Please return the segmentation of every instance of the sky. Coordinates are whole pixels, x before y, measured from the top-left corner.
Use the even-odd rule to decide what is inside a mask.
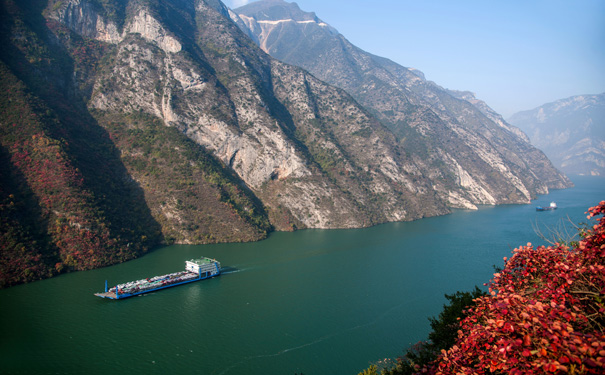
[[[426,78],[448,89],[472,91],[480,99],[506,118],[519,111],[533,109],[543,104],[577,95],[605,93],[605,0],[377,0],[365,1],[343,0],[296,0],[302,10],[315,13],[320,19],[334,27],[353,44],[370,53],[390,59],[403,66],[416,68],[424,73]],[[251,0],[222,0],[226,5],[233,9],[251,2]]]

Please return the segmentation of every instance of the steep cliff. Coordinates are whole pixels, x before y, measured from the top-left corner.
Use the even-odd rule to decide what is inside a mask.
[[[134,13],[132,24],[128,22],[133,6],[119,8],[123,2],[89,2],[3,1],[1,11],[0,92],[0,156],[2,160],[0,191],[0,287],[51,276],[61,272],[94,268],[135,258],[162,242],[195,243],[256,240],[264,237],[271,227],[261,202],[230,169],[173,127],[167,127],[155,116],[128,109],[113,112],[94,109],[91,99],[105,72],[109,72],[118,45],[126,38],[130,26],[138,37],[145,24],[157,33],[159,22],[147,19],[140,13]],[[176,46],[168,36],[161,44],[169,49]]]
[[[232,19],[268,53],[278,59],[307,69],[317,77],[346,90],[397,136],[405,149],[431,151],[422,158],[423,174],[428,177],[442,199],[452,206],[471,207],[477,204],[525,203],[538,194],[546,193],[549,188],[562,188],[570,186],[570,181],[556,170],[540,151],[531,146],[523,133],[507,123],[484,103],[476,99],[471,93],[446,90],[429,81],[417,70],[403,67],[389,60],[372,55],[356,47],[314,14],[301,11],[296,4],[277,0],[255,2],[230,12]]]
[[[514,164],[506,154],[533,150],[494,149],[499,135],[490,128],[481,139],[468,129],[484,125],[445,122],[440,112],[405,99],[410,113],[398,128],[384,120],[376,109],[367,110],[345,91],[327,84],[302,69],[271,58],[233,23],[225,6],[218,0],[3,0],[0,24],[3,48],[0,52],[2,80],[0,133],[2,249],[0,259],[1,284],[6,285],[41,278],[69,270],[87,269],[132,259],[160,243],[200,243],[260,240],[272,229],[361,227],[389,221],[409,220],[446,213],[450,206],[471,207],[477,203],[527,202],[536,192],[546,192],[546,186],[519,156]],[[459,162],[474,157],[474,164]],[[519,178],[517,170],[529,173]]]

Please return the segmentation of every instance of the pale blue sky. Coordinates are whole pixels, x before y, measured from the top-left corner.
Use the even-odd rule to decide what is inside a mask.
[[[532,109],[545,103],[575,95],[605,93],[605,0],[437,0],[385,0],[363,1],[328,0],[296,0],[303,11],[314,11],[320,19],[334,27],[352,43],[371,53],[388,58],[404,66],[416,68],[424,72],[427,78],[446,88],[471,91],[506,118],[518,111]],[[252,2],[248,0],[224,0],[227,6],[234,8]]]

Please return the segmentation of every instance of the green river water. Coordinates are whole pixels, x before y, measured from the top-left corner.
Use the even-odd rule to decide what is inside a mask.
[[[573,222],[586,222],[585,211],[605,198],[605,178],[578,177],[575,188],[551,192],[528,205],[483,207],[476,211],[461,210],[445,216],[404,223],[393,223],[357,230],[307,230],[290,233],[274,233],[266,240],[255,243],[164,247],[134,261],[93,271],[79,272],[0,291],[0,373],[17,374],[296,374],[355,374],[382,358],[399,356],[409,345],[425,338],[429,330],[428,317],[438,315],[445,300],[444,293],[471,289],[488,281],[493,273],[493,265],[501,266],[514,248],[527,243],[544,244],[534,229],[560,228],[569,217]],[[105,280],[112,284],[183,270],[185,260],[201,256],[216,258],[228,271],[219,277],[118,301],[96,298],[93,293],[103,291]],[[551,212],[536,212],[534,206],[548,204],[553,199],[561,208]]]

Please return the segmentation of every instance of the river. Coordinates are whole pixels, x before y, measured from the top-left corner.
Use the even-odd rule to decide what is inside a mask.
[[[536,227],[550,237],[549,230],[574,233],[569,222],[587,222],[585,211],[605,198],[605,177],[576,177],[575,188],[553,191],[528,205],[482,207],[476,211],[459,210],[445,216],[352,230],[305,230],[292,233],[274,233],[266,240],[254,243],[193,246],[171,246],[159,249],[139,259],[103,269],[73,273],[0,291],[0,373],[31,374],[165,374],[170,373],[215,374],[355,374],[382,358],[399,356],[409,345],[426,338],[430,327],[427,317],[438,315],[445,301],[444,294],[484,285],[514,248],[527,243],[546,244],[536,233]],[[105,279],[114,284],[181,270],[186,260],[201,256],[216,258],[228,271],[219,277],[119,301],[96,298],[93,293],[103,291]],[[548,205],[553,199],[561,208],[548,212],[536,212],[535,205]]]

